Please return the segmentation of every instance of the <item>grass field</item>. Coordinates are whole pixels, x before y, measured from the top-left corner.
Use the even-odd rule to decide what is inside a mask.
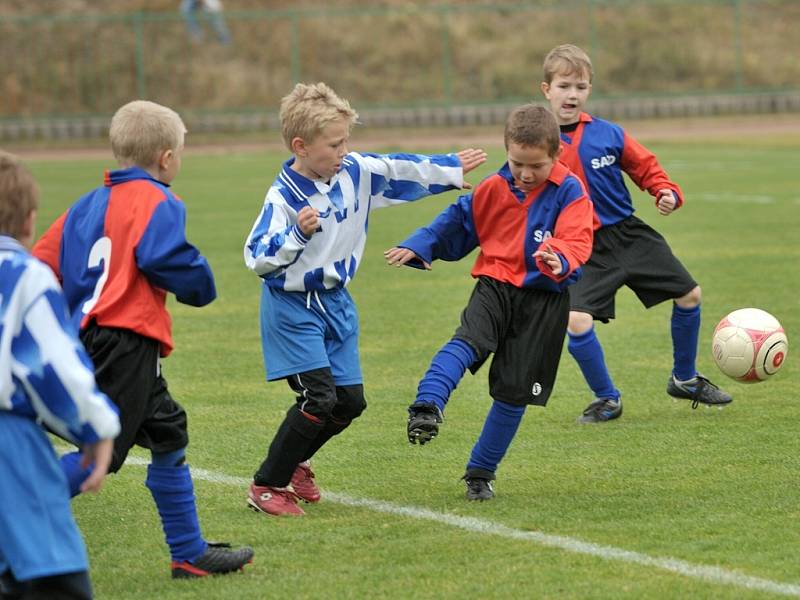
[[[669,218],[659,217],[647,197],[637,194],[638,214],[662,232],[703,288],[703,318],[698,368],[733,393],[735,401],[727,410],[691,410],[688,402],[674,403],[663,390],[672,364],[668,305],[645,311],[627,289],[618,294],[617,321],[598,328],[612,374],[623,393],[625,414],[619,421],[598,426],[579,426],[574,421],[591,397],[573,361],[565,351],[555,392],[547,409],[530,407],[498,475],[495,501],[468,504],[460,477],[489,405],[485,371],[466,377],[452,398],[439,438],[426,447],[410,446],[405,439],[405,410],[433,353],[450,337],[473,284],[468,274],[473,261],[435,264],[432,273],[384,266],[381,252],[436,215],[455,195],[440,196],[412,205],[373,212],[364,262],[351,288],[361,314],[361,352],[369,409],[345,434],[329,443],[314,460],[324,499],[301,519],[267,518],[245,509],[246,488],[292,398],[285,384],[264,382],[258,328],[259,280],[242,265],[242,244],[284,155],[279,153],[188,154],[174,188],[187,202],[189,238],[207,255],[216,273],[219,299],[204,310],[171,303],[177,349],[163,364],[173,394],[190,415],[189,461],[195,473],[200,518],[206,537],[254,545],[256,560],[244,573],[216,579],[171,582],[169,559],[152,500],[143,484],[147,454],[136,450],[130,464],[109,480],[101,495],[75,499],[74,509],[88,545],[98,599],[267,598],[762,598],[800,595],[800,467],[796,402],[800,393],[797,350],[791,347],[786,365],[772,381],[748,387],[723,378],[710,358],[710,335],[719,317],[736,308],[755,305],[779,317],[792,344],[799,339],[800,194],[797,187],[797,138],[775,137],[732,141],[698,140],[649,144],[686,193],[687,206]],[[43,189],[41,231],[76,197],[97,184],[110,161],[29,161]],[[497,146],[473,183],[503,161],[503,150]]]

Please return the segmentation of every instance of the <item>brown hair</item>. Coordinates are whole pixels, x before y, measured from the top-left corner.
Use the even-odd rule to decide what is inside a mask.
[[[22,228],[30,213],[38,208],[39,198],[39,192],[38,187],[33,177],[26,167],[14,156],[0,150],[0,233],[19,239],[22,234]]]
[[[137,100],[128,103],[118,109],[111,121],[109,135],[114,156],[121,165],[128,166],[152,167],[157,163],[160,153],[166,150],[176,151],[183,147],[186,128],[180,116],[170,108],[146,100]]]
[[[320,82],[315,84],[308,84],[298,83],[291,92],[281,100],[280,116],[282,135],[285,144],[291,150],[291,143],[294,138],[300,138],[307,142],[312,142],[330,122],[343,118],[351,128],[358,120],[358,114],[350,105],[348,101],[341,98],[325,83]]]
[[[511,112],[507,120],[504,133],[504,139],[506,150],[511,142],[523,146],[533,146],[540,147],[546,150],[549,156],[556,157],[560,147],[560,129],[552,113],[547,109],[541,106],[533,104],[527,104],[516,108]]]
[[[593,69],[591,61],[587,53],[577,46],[570,44],[563,44],[552,49],[545,58],[543,63],[544,81],[549,84],[557,74],[569,75],[575,73],[587,76],[591,83],[593,76]]]

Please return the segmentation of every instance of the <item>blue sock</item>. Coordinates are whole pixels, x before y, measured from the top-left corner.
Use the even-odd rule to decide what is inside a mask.
[[[65,474],[69,487],[70,497],[74,497],[80,494],[80,487],[90,474],[93,468],[93,464],[84,469],[80,466],[81,454],[77,451],[62,455],[60,458],[60,465]]]
[[[696,360],[701,318],[701,312],[700,305],[690,309],[684,309],[673,303],[671,322],[671,332],[673,344],[673,352],[674,360],[673,373],[676,378],[682,381],[692,379],[696,374]]]
[[[612,398],[619,401],[621,395],[614,385],[607,368],[602,347],[597,338],[593,327],[587,332],[580,335],[574,335],[568,332],[568,350],[578,364],[588,385],[596,398]]]
[[[480,436],[472,450],[467,469],[481,469],[494,473],[505,454],[515,435],[527,406],[517,406],[495,400],[487,416]]]
[[[149,465],[146,483],[153,497],[159,513],[166,540],[173,561],[192,561],[201,556],[208,547],[201,534],[199,524],[192,481],[188,465],[184,464],[176,465],[183,457],[183,450],[177,453],[153,454],[153,462]]]
[[[416,402],[434,402],[439,409],[443,412],[453,390],[455,389],[468,367],[476,361],[476,351],[465,341],[454,338],[444,345],[433,358],[430,366],[418,386]]]

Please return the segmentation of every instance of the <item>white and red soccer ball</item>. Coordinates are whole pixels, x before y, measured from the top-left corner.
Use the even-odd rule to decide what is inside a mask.
[[[724,374],[738,381],[746,383],[755,383],[766,380],[780,369],[786,358],[788,350],[788,340],[783,328],[777,319],[767,312],[756,308],[743,308],[732,312],[721,320],[714,331],[712,343],[712,354],[717,365]]]

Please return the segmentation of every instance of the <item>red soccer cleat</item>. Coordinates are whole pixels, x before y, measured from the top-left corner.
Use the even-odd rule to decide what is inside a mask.
[[[277,516],[287,515],[296,516],[301,516],[305,514],[303,510],[297,505],[298,497],[294,492],[287,488],[276,488],[268,486],[258,486],[252,482],[249,488],[247,501],[249,506],[255,511]]]
[[[290,484],[295,494],[301,499],[309,503],[315,503],[319,501],[321,497],[321,492],[314,479],[315,475],[311,469],[308,460],[299,464],[293,473]]]

